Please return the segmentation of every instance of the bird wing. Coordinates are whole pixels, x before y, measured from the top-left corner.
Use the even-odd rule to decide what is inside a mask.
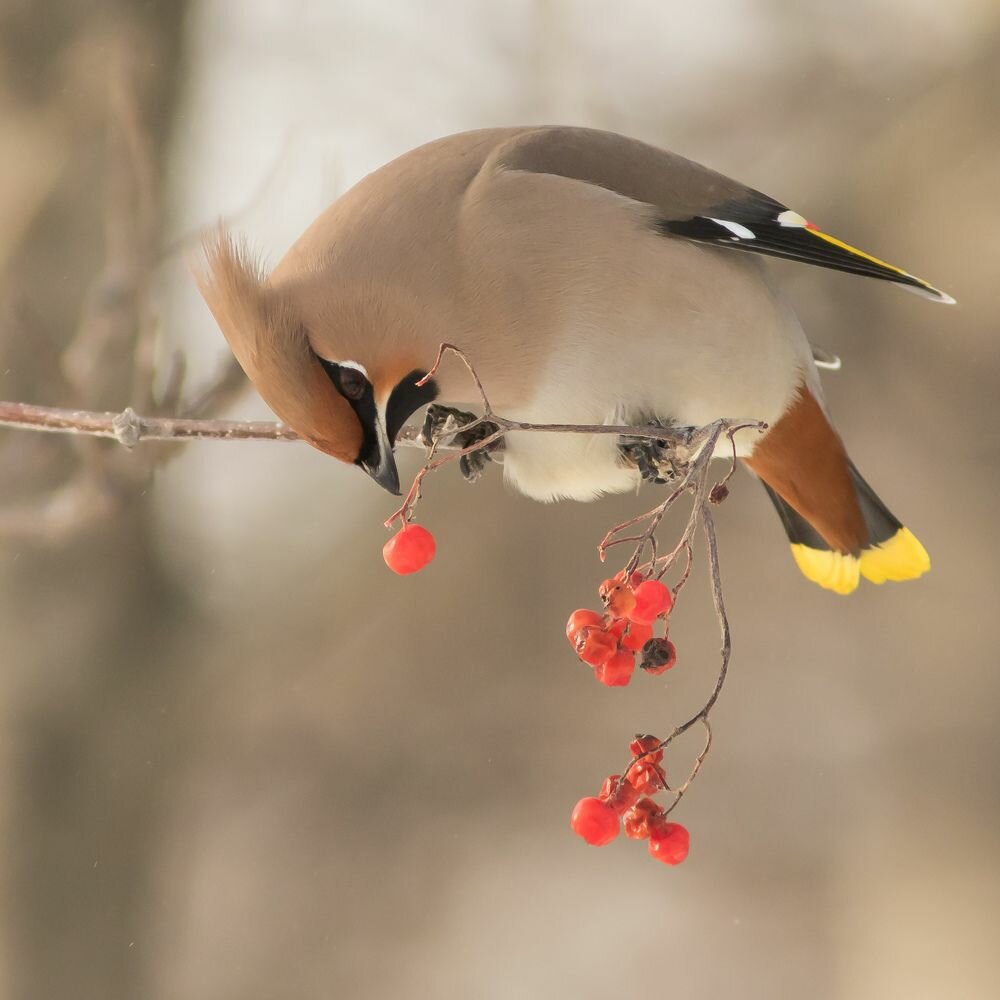
[[[783,258],[893,282],[933,300],[948,303],[956,301],[951,296],[906,271],[839,240],[778,201],[678,155],[613,133],[579,128],[545,128],[521,132],[498,148],[494,158],[496,166],[504,169],[553,174],[600,186],[657,209],[656,228],[662,235],[705,244]]]

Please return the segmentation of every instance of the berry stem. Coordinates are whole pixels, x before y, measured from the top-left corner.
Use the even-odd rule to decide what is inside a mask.
[[[447,353],[454,353],[462,361],[474,382],[482,403],[483,416],[459,429],[463,432],[488,421],[497,429],[468,446],[437,457],[439,441],[436,437],[400,508],[385,523],[390,526],[398,519],[405,524],[412,516],[425,476],[446,464],[488,447],[512,432],[614,434],[669,442],[673,452],[672,458],[682,478],[661,503],[649,511],[618,524],[605,535],[597,549],[603,563],[609,549],[617,544],[634,544],[635,548],[622,573],[626,580],[639,568],[647,579],[662,580],[684,553],[684,569],[671,592],[674,597],[688,582],[693,562],[695,539],[700,524],[706,545],[713,601],[721,637],[720,662],[713,689],[701,709],[651,748],[633,757],[617,781],[618,790],[627,781],[630,771],[651,754],[662,751],[700,722],[706,738],[686,780],[676,788],[668,788],[675,796],[666,813],[674,809],[697,777],[712,746],[712,730],[709,718],[726,681],[731,655],[731,634],[723,596],[715,524],[711,506],[726,498],[728,481],[734,473],[737,455],[735,434],[742,430],[766,431],[767,425],[761,422],[737,422],[721,419],[698,429],[565,424],[533,424],[510,420],[494,413],[482,381],[469,359],[457,345],[442,343],[433,366],[423,381],[429,380],[437,371]],[[686,494],[691,494],[691,508],[681,537],[671,551],[660,556],[656,534],[666,514]],[[731,446],[730,464],[725,476],[713,483],[708,471],[718,445],[724,437]],[[622,533],[641,525],[643,529],[626,535]]]
[[[674,800],[664,813],[669,814],[678,804],[699,773],[711,748],[713,735],[709,716],[720,696],[727,677],[731,656],[731,631],[724,600],[715,524],[709,500],[708,477],[704,476],[699,484],[685,536],[668,559],[673,557],[686,546],[688,561],[684,575],[677,589],[687,580],[692,560],[692,547],[689,532],[700,521],[706,544],[713,601],[720,630],[721,643],[719,668],[712,691],[700,710],[678,726],[665,738],[645,752],[635,755],[624,769],[619,780],[619,785],[627,780],[631,770],[650,754],[665,750],[682,735],[700,722],[705,732],[705,742],[694,762],[687,779],[677,788],[667,788],[674,793]]]

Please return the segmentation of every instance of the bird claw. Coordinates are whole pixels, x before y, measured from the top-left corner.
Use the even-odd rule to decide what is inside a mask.
[[[672,443],[664,439],[639,438],[620,435],[618,442],[619,454],[625,463],[637,469],[643,482],[659,485],[663,485],[675,480],[682,471],[676,459]]]
[[[457,434],[462,427],[474,422],[477,418],[475,414],[459,410],[455,408],[432,403],[427,409],[421,431],[421,440],[425,447],[431,447],[442,438]]]
[[[485,469],[486,463],[492,461],[485,448],[461,457],[459,463],[460,472],[467,482],[474,483],[480,479]]]
[[[499,429],[497,425],[489,421],[476,422],[480,419],[475,414],[439,404],[431,404],[428,408],[421,431],[421,439],[425,446],[431,447],[444,437],[451,437],[455,445],[461,449],[468,448],[496,433]],[[487,462],[492,462],[491,454],[502,449],[502,438],[460,457],[459,466],[463,476],[469,483],[474,483],[482,476]],[[470,424],[476,424],[467,431],[461,429]]]

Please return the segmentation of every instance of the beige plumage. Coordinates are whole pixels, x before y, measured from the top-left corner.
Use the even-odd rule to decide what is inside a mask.
[[[432,397],[413,385],[432,365],[442,340],[459,344],[475,364],[497,411],[516,420],[616,424],[654,417],[681,425],[703,425],[723,416],[763,420],[782,431],[759,442],[748,432],[738,439],[740,452],[769,484],[794,544],[836,564],[833,583],[822,566],[802,569],[823,585],[852,590],[865,567],[865,552],[895,542],[901,527],[855,473],[826,418],[812,351],[796,318],[772,285],[757,254],[784,256],[895,281],[944,302],[948,297],[920,280],[827,236],[776,201],[682,158],[615,134],[572,128],[482,130],[441,139],[401,157],[364,179],[320,216],[265,279],[224,234],[210,244],[202,290],[239,361],[276,414],[321,450],[362,465],[384,486],[397,486],[390,442],[401,421]],[[503,470],[514,486],[535,499],[586,498],[635,488],[639,473],[623,462],[616,440],[610,435],[508,435]],[[478,394],[462,365],[448,359],[434,378],[441,402],[475,404]],[[927,555],[907,544],[897,575],[919,575]]]

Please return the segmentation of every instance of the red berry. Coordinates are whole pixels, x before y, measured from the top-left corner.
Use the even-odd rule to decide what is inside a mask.
[[[661,741],[656,736],[640,734],[629,744],[629,749],[634,758],[642,754],[646,754],[640,763],[646,762],[654,764],[658,764],[662,761],[664,753],[660,746]]]
[[[623,582],[615,582],[607,589],[602,588],[602,598],[609,613],[618,618],[623,618],[628,616],[635,606],[636,601],[635,596],[630,586]]]
[[[627,779],[642,795],[653,795],[666,787],[666,781],[663,769],[656,763],[651,763],[643,759],[628,770]]]
[[[622,817],[624,832],[631,839],[643,840],[649,837],[656,819],[663,815],[663,810],[652,798],[640,798]]]
[[[630,623],[627,618],[621,618],[617,619],[613,619],[610,624],[605,626],[605,630],[616,638],[620,645],[624,634]]]
[[[650,828],[648,850],[653,857],[662,862],[669,865],[676,865],[684,861],[688,854],[690,837],[688,831],[683,825],[672,822],[654,822]]]
[[[617,647],[617,639],[609,633],[599,628],[593,627],[584,627],[577,634],[575,645],[577,653],[580,659],[592,666],[597,667],[607,662],[615,654]]]
[[[419,571],[434,558],[436,547],[434,536],[425,528],[419,525],[404,523],[402,529],[383,546],[383,557],[388,567],[399,575],[406,575]]]
[[[650,625],[659,616],[669,614],[673,604],[673,597],[668,587],[658,580],[647,580],[639,585],[634,591],[636,602],[635,606],[629,616],[632,621]]]
[[[597,612],[587,609],[578,609],[571,614],[566,624],[566,635],[571,644],[575,645],[578,634],[582,628],[589,626],[601,626],[603,622],[603,616]]]
[[[595,667],[595,677],[603,684],[610,687],[617,686],[626,686],[630,681],[635,668],[635,655],[632,651],[618,649],[608,661]]]
[[[605,779],[598,797],[609,804],[619,815],[633,806],[639,798],[639,792],[627,781],[621,781],[620,775],[612,775]]]
[[[598,591],[599,595],[603,602],[607,603],[608,597],[611,591],[619,587],[626,586],[633,591],[643,580],[642,574],[636,571],[631,574],[626,585],[626,581],[624,569],[610,578],[603,581],[599,587]]]
[[[623,648],[631,650],[635,652],[639,652],[647,641],[651,638],[653,629],[651,624],[647,624],[634,622],[630,622],[627,632],[621,637],[620,642]]]
[[[641,656],[640,667],[649,674],[656,676],[662,674],[676,665],[677,659],[676,649],[673,643],[665,638],[652,638],[643,647]]]
[[[576,805],[571,816],[571,827],[575,833],[591,846],[602,846],[615,839],[619,832],[619,818],[614,809],[607,803],[596,797],[588,797],[580,800]]]

